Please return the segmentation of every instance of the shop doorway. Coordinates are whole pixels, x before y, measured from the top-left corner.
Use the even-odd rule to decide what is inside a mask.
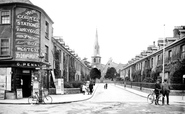
[[[22,77],[21,81],[22,89],[23,97],[27,97],[31,96],[31,87],[32,89],[31,84],[31,74],[23,74]]]

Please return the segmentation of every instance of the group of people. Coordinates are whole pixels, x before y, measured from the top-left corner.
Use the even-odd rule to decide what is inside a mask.
[[[167,81],[167,79],[164,79],[164,81],[162,84],[161,81],[158,79],[155,85],[155,88],[156,100],[155,104],[158,105],[158,102],[159,94],[162,94],[163,95],[162,99],[162,103],[164,106],[164,100],[166,95],[167,102],[167,105],[169,105],[169,99],[170,87]]]
[[[87,94],[89,95],[93,93],[93,88],[94,84],[91,82],[89,83],[88,81],[86,84],[85,82],[82,86],[82,92],[84,95]]]

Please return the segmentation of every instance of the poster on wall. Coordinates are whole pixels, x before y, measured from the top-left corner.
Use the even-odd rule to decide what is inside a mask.
[[[33,88],[32,95],[35,96],[36,96],[36,91],[39,95],[39,82],[37,81],[33,81]]]
[[[7,83],[6,90],[11,91],[11,77],[12,79],[11,74],[11,68],[7,68],[7,76],[6,81]]]
[[[0,99],[4,99],[5,97],[5,90],[0,90]]]
[[[61,94],[61,79],[56,79],[56,94]]]
[[[33,81],[33,89],[39,89],[39,82],[37,81]]]
[[[7,68],[0,68],[0,90],[6,90],[6,78],[7,72]]]
[[[56,94],[64,94],[64,80],[62,79],[56,79]]]
[[[64,79],[61,79],[61,94],[64,94]]]
[[[0,90],[7,90],[11,91],[11,68],[0,68]]]
[[[17,99],[23,98],[22,93],[22,89],[17,89]]]
[[[28,8],[16,8],[16,12],[15,31],[15,49],[16,47],[15,55],[16,59],[27,60],[38,60],[39,52],[40,34],[40,14],[38,11]]]

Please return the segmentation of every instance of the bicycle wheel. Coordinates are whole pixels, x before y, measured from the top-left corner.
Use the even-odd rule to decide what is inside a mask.
[[[147,97],[147,102],[150,104],[152,104],[154,100],[154,96],[151,94],[150,93]]]
[[[162,97],[164,96],[160,95],[159,94],[158,100],[158,104],[161,105],[162,105]]]
[[[52,97],[50,96],[46,96],[43,98],[44,102],[44,103],[51,104],[52,102]]]
[[[31,96],[28,98],[28,103],[32,104],[36,104],[37,103],[37,99]]]

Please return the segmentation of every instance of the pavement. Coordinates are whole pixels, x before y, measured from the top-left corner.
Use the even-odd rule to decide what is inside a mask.
[[[131,88],[125,87],[121,85],[114,85],[116,86],[130,92],[138,95],[142,97],[143,97],[147,98],[148,94],[149,93],[147,93],[137,90]],[[185,103],[185,95],[183,96],[173,96],[169,95],[169,102],[172,103]]]
[[[88,100],[93,97],[93,96],[95,92],[98,87],[98,84],[97,84],[93,87],[95,88],[92,94],[90,95],[85,94],[87,95],[85,95],[81,93],[76,94],[72,94],[56,95],[49,95],[51,96],[53,101],[52,100],[52,104],[61,104],[74,102],[78,102]],[[0,99],[0,104],[15,104],[19,105],[24,104],[22,105],[29,104],[31,103],[28,103],[28,98],[24,98],[20,99]]]
[[[75,102],[83,101],[88,100],[91,98],[92,98],[98,87],[98,84],[96,84],[94,88],[95,88],[95,91],[90,95],[76,94],[72,94],[56,95],[49,95],[51,96],[53,100],[52,104],[61,104]],[[0,104],[29,104],[28,102],[28,98],[23,98],[21,99],[10,99],[0,100]],[[120,85],[114,85],[125,90],[132,93],[140,96],[143,97],[147,98],[148,94],[149,93],[147,93],[140,91],[130,88],[126,87],[126,88]],[[185,96],[169,96],[170,102],[171,103],[185,103]]]

